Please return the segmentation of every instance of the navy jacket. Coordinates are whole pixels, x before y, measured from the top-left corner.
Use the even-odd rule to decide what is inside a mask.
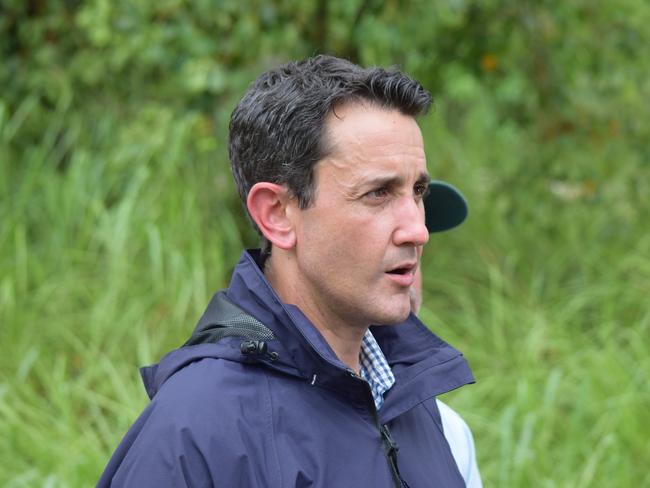
[[[444,436],[435,396],[474,381],[463,355],[434,335],[413,314],[402,324],[371,328],[397,379],[377,413],[368,384],[342,363],[309,320],[295,307],[281,302],[257,265],[258,254],[245,252],[237,265],[229,288],[215,295],[186,345],[167,354],[159,364],[141,370],[150,403],[123,439],[106,468],[97,486],[162,487],[316,487],[329,488],[460,487],[465,486]]]

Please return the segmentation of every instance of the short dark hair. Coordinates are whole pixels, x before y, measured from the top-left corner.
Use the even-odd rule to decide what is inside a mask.
[[[312,202],[314,194],[313,167],[330,152],[324,129],[326,116],[338,106],[348,103],[367,102],[414,117],[427,112],[432,102],[431,94],[415,80],[396,69],[384,69],[379,67],[363,68],[344,59],[326,55],[321,55],[301,61],[290,62],[261,74],[249,88],[233,111],[230,122],[229,154],[234,179],[245,208],[250,188],[259,181],[286,185],[292,197],[297,199],[301,208],[307,208]],[[262,235],[263,251],[268,254],[270,247]]]

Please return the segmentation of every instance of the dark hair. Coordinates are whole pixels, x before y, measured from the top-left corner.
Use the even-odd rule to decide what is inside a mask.
[[[264,73],[256,79],[233,111],[230,122],[229,154],[234,179],[245,208],[249,190],[257,182],[268,182],[286,185],[291,195],[297,199],[301,208],[306,208],[311,204],[314,194],[313,167],[329,152],[324,129],[326,116],[338,106],[346,103],[367,102],[415,117],[426,112],[432,103],[431,95],[416,81],[396,69],[387,70],[379,67],[363,68],[346,60],[326,55],[320,55],[301,61],[288,63]],[[262,235],[264,253],[270,252],[270,247]]]

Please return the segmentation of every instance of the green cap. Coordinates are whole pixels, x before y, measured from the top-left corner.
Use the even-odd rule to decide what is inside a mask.
[[[450,184],[440,181],[433,181],[429,183],[428,193],[424,200],[425,214],[425,224],[430,233],[445,231],[453,228],[461,224],[466,218],[468,214],[468,208],[466,200],[459,190]]]

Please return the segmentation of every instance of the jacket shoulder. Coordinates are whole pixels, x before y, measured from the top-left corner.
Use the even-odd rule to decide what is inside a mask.
[[[261,466],[249,466],[246,460],[264,458],[262,450],[273,449],[272,441],[270,404],[264,391],[268,391],[266,378],[262,369],[216,358],[205,358],[185,366],[167,379],[140,417],[129,431],[109,462],[98,486],[140,486],[144,487],[229,485],[230,479],[249,479],[247,486],[259,486],[259,480],[265,476]]]
[[[221,411],[221,415],[228,412],[234,401],[241,401],[242,397],[247,392],[259,394],[259,387],[266,383],[265,371],[261,368],[223,359],[206,357],[193,362],[183,367],[168,378],[153,398],[152,403],[157,405],[167,413],[182,417],[188,422],[193,423],[198,421],[197,414],[212,416],[216,411]]]

